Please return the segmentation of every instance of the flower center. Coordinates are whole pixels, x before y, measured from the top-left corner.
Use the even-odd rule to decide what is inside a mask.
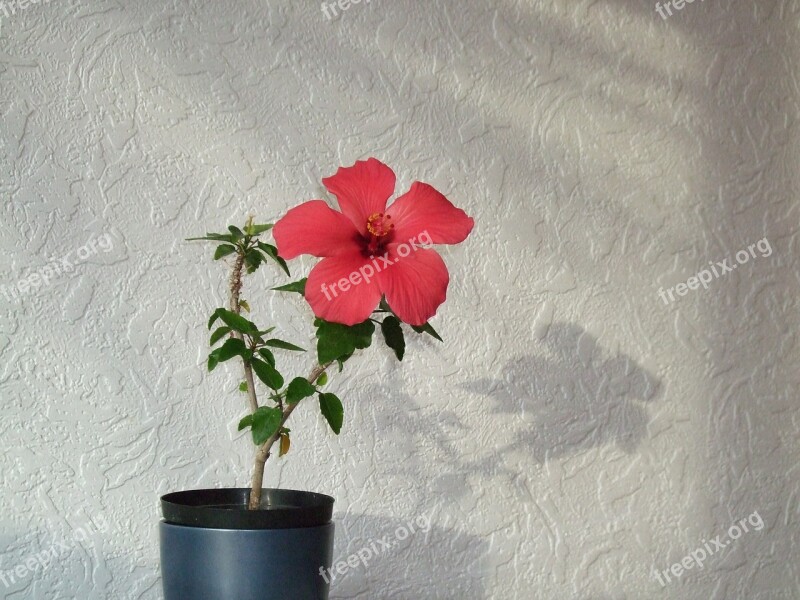
[[[391,223],[391,216],[383,213],[374,213],[367,219],[367,229],[371,235],[377,238],[383,237],[389,234],[395,225]]]

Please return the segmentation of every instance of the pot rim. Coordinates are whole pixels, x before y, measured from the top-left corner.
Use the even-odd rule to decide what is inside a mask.
[[[168,524],[217,529],[284,529],[322,526],[332,521],[334,498],[320,493],[286,489],[266,488],[262,490],[261,509],[252,511],[247,509],[251,488],[217,488],[189,490],[169,493],[160,497],[164,521]]]

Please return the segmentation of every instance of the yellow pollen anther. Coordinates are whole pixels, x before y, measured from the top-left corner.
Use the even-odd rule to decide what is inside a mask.
[[[391,215],[384,215],[384,213],[374,213],[367,219],[367,228],[370,234],[376,237],[381,237],[387,235],[394,228],[394,224],[390,223],[391,219]]]

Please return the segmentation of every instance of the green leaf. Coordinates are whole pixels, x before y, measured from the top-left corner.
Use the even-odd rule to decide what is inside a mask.
[[[271,351],[265,348],[261,348],[258,352],[271,366],[275,367],[276,363],[274,355]]]
[[[412,326],[413,330],[418,333],[426,333],[430,335],[443,343],[443,339],[439,335],[429,323],[425,323],[424,325],[420,326]]]
[[[276,390],[281,388],[284,383],[283,376],[270,364],[254,358],[251,362],[253,370],[259,378],[262,381],[271,388]]]
[[[316,388],[303,377],[295,377],[289,384],[286,393],[286,402],[289,404],[295,404],[303,399],[311,396],[316,392]]]
[[[244,381],[239,384],[239,391],[243,392],[247,392],[248,390],[248,385],[246,381]]]
[[[231,235],[226,234],[210,233],[206,233],[206,235],[201,237],[187,238],[187,241],[215,241],[222,242],[235,243],[236,239]]]
[[[338,372],[340,373],[343,371],[344,363],[349,359],[352,357],[352,353],[339,357],[336,361],[338,365]]]
[[[214,256],[214,260],[218,260],[224,257],[234,253],[238,250],[234,245],[223,244],[223,245],[218,246],[215,252]]]
[[[231,327],[220,327],[214,331],[210,338],[210,345],[213,346],[223,337],[231,332]]]
[[[317,349],[319,363],[324,364],[352,354],[357,349],[369,348],[375,328],[373,322],[368,320],[353,326],[349,326],[337,323],[332,323],[318,318],[314,321],[317,328],[316,337],[318,338]]]
[[[250,250],[245,256],[245,262],[246,270],[247,274],[253,274],[261,265],[264,259],[263,255],[256,250]]]
[[[208,370],[212,371],[220,362],[224,362],[236,356],[248,357],[248,351],[243,341],[235,338],[227,339],[224,345],[214,350],[209,354],[208,361]]]
[[[334,433],[338,435],[342,428],[344,412],[342,404],[339,398],[335,395],[331,393],[319,393],[320,408],[323,415],[325,417]]]
[[[217,309],[218,317],[224,321],[229,327],[238,332],[253,335],[258,335],[258,329],[254,323],[243,317],[233,312],[223,308]]]
[[[246,428],[252,426],[253,419],[253,415],[249,414],[240,420],[238,427],[238,431],[241,431]]]
[[[283,258],[278,255],[278,252],[276,247],[272,245],[261,242],[258,242],[258,248],[268,256],[278,263],[287,275],[290,275],[290,272],[288,268],[287,264]]]
[[[273,228],[273,224],[260,224],[258,225],[250,225],[247,229],[247,234],[251,236],[255,236],[265,232]]]
[[[262,445],[273,435],[277,432],[280,426],[282,418],[282,413],[280,409],[276,407],[259,407],[252,415],[251,431],[255,445]]]
[[[381,330],[386,344],[392,349],[399,360],[402,361],[405,350],[405,343],[404,334],[399,319],[393,315],[385,318],[381,324]]]
[[[275,348],[293,351],[298,351],[305,352],[305,349],[290,343],[277,339],[270,339],[265,342],[265,345]]]
[[[220,310],[223,310],[221,309],[216,309],[212,314],[208,322],[208,329],[210,330],[219,317],[220,315]]]
[[[298,293],[305,296],[305,289],[307,278],[304,278],[297,281],[282,286],[271,288],[275,291],[291,292]]]
[[[240,239],[244,237],[244,233],[238,228],[232,225],[227,228],[236,240]]]
[[[322,386],[326,385],[328,381],[328,376],[326,372],[324,372],[317,378],[316,383],[317,385]]]

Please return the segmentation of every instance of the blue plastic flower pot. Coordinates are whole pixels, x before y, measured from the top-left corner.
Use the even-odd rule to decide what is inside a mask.
[[[263,489],[261,510],[251,511],[246,509],[250,489],[229,489],[185,491],[166,495],[161,498],[164,519],[160,524],[161,565],[164,600],[327,600],[329,589],[327,578],[321,575],[331,566],[335,526],[331,521],[334,498],[320,494],[289,490]]]

